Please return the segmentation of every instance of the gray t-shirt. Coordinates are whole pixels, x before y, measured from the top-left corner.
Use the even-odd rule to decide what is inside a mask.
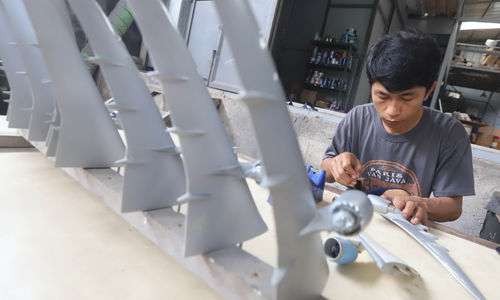
[[[405,134],[395,135],[387,133],[382,124],[380,117],[376,111],[374,105],[370,104],[358,106],[351,110],[340,123],[331,144],[326,150],[324,158],[333,157],[343,152],[351,152],[357,156],[363,166],[362,177],[367,178],[363,182],[363,190],[384,187],[402,188],[413,196],[428,197],[432,191],[435,197],[446,196],[463,196],[474,195],[474,183],[471,148],[468,136],[460,122],[435,110],[424,107],[424,113],[419,123],[411,130]]]

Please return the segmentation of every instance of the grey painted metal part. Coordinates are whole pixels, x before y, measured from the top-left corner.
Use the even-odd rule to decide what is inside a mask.
[[[365,250],[370,254],[379,269],[383,272],[389,275],[398,276],[403,275],[410,276],[419,275],[415,270],[395,256],[387,251],[387,250],[363,233],[357,235],[358,240],[332,236],[326,239],[324,243],[325,252],[327,259],[340,264],[349,264],[354,262],[357,258],[357,254]]]
[[[269,188],[272,199],[278,247],[278,262],[271,282],[276,287],[274,299],[306,299],[320,297],[328,276],[328,270],[324,256],[320,236],[316,233],[300,236],[300,232],[315,215],[315,207],[313,197],[296,137],[285,104],[285,96],[265,40],[260,36],[258,25],[246,0],[215,0],[216,8],[223,27],[223,32],[228,41],[235,59],[235,64],[244,89],[240,97],[248,106],[253,125],[256,131],[265,174],[261,186]],[[280,136],[280,142],[276,142],[276,136]]]
[[[40,51],[34,30],[23,3],[17,0],[2,0],[13,35],[18,44],[17,48],[23,60],[31,89],[32,97],[32,108],[28,134],[29,141],[45,141],[50,126],[49,122],[55,109],[55,101],[52,87],[43,81],[50,81],[42,55]]]
[[[356,240],[348,239],[333,236],[326,239],[324,243],[324,248],[327,259],[331,261],[335,262],[339,264],[349,264],[354,262],[358,258],[358,253],[362,252],[363,248],[360,241]]]
[[[405,231],[417,241],[439,261],[476,299],[486,299],[468,277],[448,254],[448,250],[436,242],[437,237],[436,236],[425,231],[427,227],[420,224],[416,225],[412,224],[402,216],[401,211],[392,209],[386,213],[380,212],[382,216],[398,226]],[[383,203],[388,201],[380,197],[373,195],[369,195],[369,197],[372,202]]]
[[[95,0],[68,0],[70,6],[77,17],[86,35],[93,50],[94,55],[86,60],[98,64],[105,78],[114,100],[108,107],[119,112],[119,119],[127,140],[127,148],[126,157],[121,160],[125,168],[122,204],[122,212],[157,209],[171,206],[177,203],[176,199],[185,192],[185,177],[180,154],[169,134],[154,101],[121,39],[114,31],[111,24]]]
[[[400,213],[400,209],[399,211],[396,207],[394,207],[390,201],[378,196],[373,195],[369,195],[367,196],[374,207],[374,211],[377,212],[381,214],[385,214],[390,212],[393,213]]]
[[[358,233],[369,224],[373,214],[373,208],[372,204],[364,192],[354,190],[349,190],[334,200],[332,204],[328,205],[317,211],[313,219],[301,230],[300,235],[304,235],[325,230],[330,231],[334,231],[343,235],[353,235]]]
[[[413,276],[418,275],[417,271],[392,254],[364,233],[358,234],[358,238],[361,243],[363,247],[370,255],[374,260],[379,269],[383,272],[390,275],[401,276],[399,275]]]
[[[112,25],[114,30],[120,37],[124,35],[127,31],[129,27],[133,22],[133,19],[129,18],[124,18],[122,17],[124,13],[129,14],[128,8],[125,0],[119,0],[115,5],[114,9],[108,14],[107,18]],[[94,56],[94,52],[89,43],[88,43],[82,48],[81,52],[84,57]],[[94,74],[95,69],[97,68],[97,64],[88,63],[89,70],[91,74]],[[100,3],[104,3],[101,0]]]
[[[246,178],[250,178],[254,180],[258,183],[259,183],[259,185],[263,178],[263,173],[262,162],[260,161],[257,161],[253,162],[249,162],[245,163],[245,162],[240,163],[240,165]]]
[[[229,139],[203,81],[197,72],[184,40],[173,24],[163,3],[159,0],[146,1],[128,0],[134,16],[150,54],[155,70],[151,75],[161,82],[170,111],[173,127],[169,131],[178,135],[182,150],[183,161],[187,179],[187,192],[177,200],[188,203],[185,234],[185,256],[200,254],[226,247],[253,237],[267,231],[266,227],[258,212]]]
[[[76,44],[68,14],[64,0],[23,0],[33,25],[53,86],[59,112],[61,124],[58,131],[58,140],[55,161],[57,167],[107,167],[115,165],[115,161],[123,157],[124,149],[123,143],[106,109],[98,91],[83,61]]]
[[[3,5],[0,5],[0,56],[3,61],[3,65],[10,87],[10,94],[9,105],[7,114],[8,126],[11,128],[21,128],[25,129],[29,128],[30,119],[32,104],[32,97],[28,80],[26,76],[24,63],[20,54],[17,48],[18,44],[14,39],[10,26],[7,20],[7,16]]]
[[[61,120],[59,111],[56,105],[52,114],[52,118],[49,122],[49,128],[46,141],[45,144],[47,148],[45,155],[49,157],[53,157],[56,155],[57,143],[59,136],[59,132],[61,124]]]

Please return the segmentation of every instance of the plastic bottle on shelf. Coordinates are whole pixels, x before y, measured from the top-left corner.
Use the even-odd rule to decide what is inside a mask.
[[[315,84],[316,81],[318,76],[318,72],[319,71],[315,70],[312,77],[311,78],[309,83],[311,84]]]
[[[342,54],[341,61],[341,65],[344,66],[346,65],[347,61],[347,53],[345,50]]]
[[[315,81],[314,83],[315,85],[319,85],[322,77],[323,77],[323,73],[322,72],[318,72],[318,76],[317,76]]]
[[[308,74],[305,81],[307,82],[305,83],[309,83],[311,79],[311,78],[313,75],[313,70],[311,69],[309,69]]]
[[[322,59],[322,52],[320,51],[318,51],[316,58],[316,59],[315,63],[318,64],[320,64]]]
[[[351,69],[352,65],[352,56],[349,56],[349,57],[347,61],[347,68]]]
[[[499,136],[495,136],[494,135],[493,140],[490,146],[492,148],[500,149],[499,146],[500,141],[500,137]]]
[[[326,64],[328,57],[328,51],[324,50],[326,51],[323,51],[323,55],[322,57],[321,64]]]
[[[317,54],[319,49],[318,46],[315,46],[313,50],[313,51],[310,61],[311,63],[315,63],[316,61]]]

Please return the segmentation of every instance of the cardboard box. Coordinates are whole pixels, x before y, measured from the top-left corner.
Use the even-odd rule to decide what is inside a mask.
[[[498,136],[500,136],[500,128],[494,128],[488,125],[489,126],[485,126],[479,127],[479,129],[478,131],[482,133],[490,134]]]
[[[302,103],[309,102],[313,104],[315,103],[317,95],[317,92],[315,91],[310,90],[306,89],[303,89],[300,96],[300,100]]]
[[[482,146],[486,147],[490,147],[493,140],[494,136],[490,134],[480,133],[479,133],[476,139],[476,144]]]

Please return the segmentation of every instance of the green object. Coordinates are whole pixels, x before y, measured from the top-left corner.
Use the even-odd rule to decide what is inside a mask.
[[[131,10],[125,0],[120,0],[115,6],[109,15],[108,18],[115,32],[121,37],[123,36],[134,21],[133,17],[131,13]],[[86,44],[81,51],[83,57],[86,58],[93,56],[93,52],[89,44]],[[95,69],[96,69],[96,65],[91,64],[89,66],[89,70],[92,74]]]

